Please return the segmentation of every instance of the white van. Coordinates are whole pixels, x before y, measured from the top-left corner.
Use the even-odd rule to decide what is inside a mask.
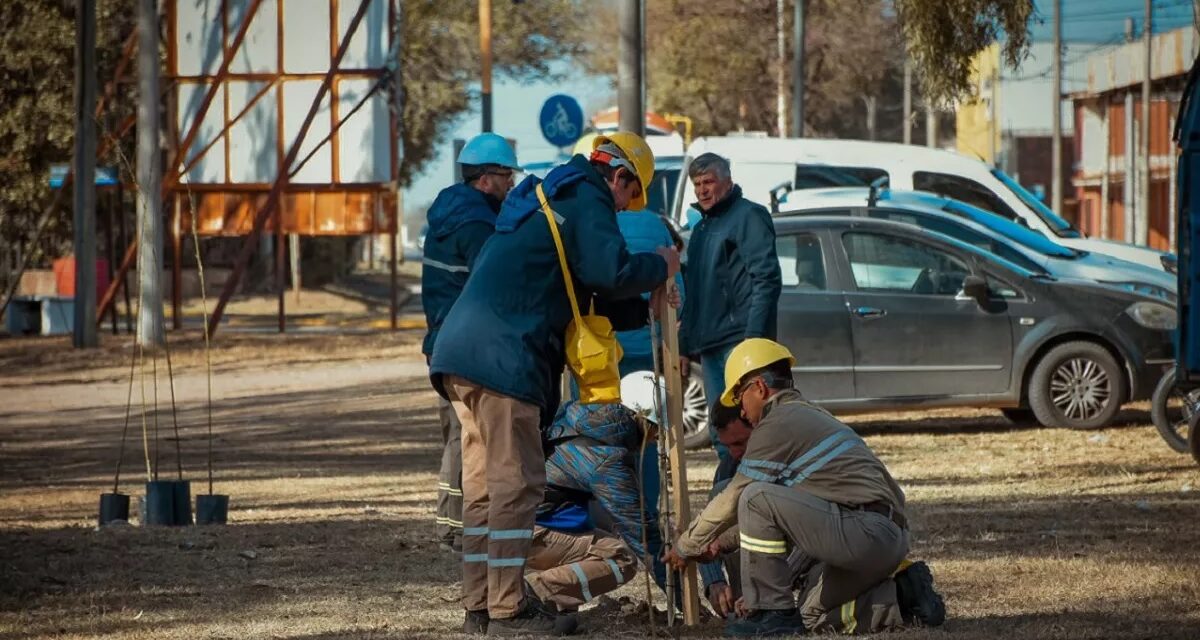
[[[965,202],[1025,224],[1061,245],[1106,255],[1173,272],[1175,267],[1174,256],[1147,247],[1087,237],[1006,174],[979,161],[950,151],[920,146],[852,140],[739,137],[704,137],[697,139],[688,147],[675,196],[672,218],[682,226],[688,225],[688,205],[695,201],[685,170],[691,159],[705,152],[713,152],[730,160],[734,180],[747,198],[769,207],[773,191],[780,187],[781,194],[796,189],[864,185],[885,177],[892,189],[930,192]]]

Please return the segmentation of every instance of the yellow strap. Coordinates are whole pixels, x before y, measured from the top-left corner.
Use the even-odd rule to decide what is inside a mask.
[[[548,222],[551,233],[554,240],[570,303],[577,327],[583,328],[584,324],[581,317],[574,290],[567,261],[565,257],[565,253],[554,214],[543,191],[542,185],[540,182],[535,189],[543,212]]]

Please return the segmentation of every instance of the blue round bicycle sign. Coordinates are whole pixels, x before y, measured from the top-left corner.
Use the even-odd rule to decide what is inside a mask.
[[[584,124],[583,112],[578,102],[572,97],[560,94],[556,94],[547,99],[540,111],[539,121],[542,133],[549,143],[558,147],[566,147],[572,145],[581,137]]]

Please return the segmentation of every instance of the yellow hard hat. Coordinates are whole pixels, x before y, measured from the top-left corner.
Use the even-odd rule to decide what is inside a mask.
[[[619,131],[609,134],[597,135],[592,142],[593,150],[607,143],[612,143],[620,149],[626,158],[633,166],[642,190],[641,196],[630,203],[629,210],[634,211],[644,209],[647,205],[647,191],[653,177],[655,161],[653,153],[643,138],[635,133],[623,131]]]
[[[764,338],[751,338],[743,341],[732,349],[726,361],[724,373],[725,389],[720,398],[721,403],[728,407],[736,406],[734,397],[738,384],[746,374],[783,360],[787,360],[790,366],[795,365],[795,358],[787,348],[772,340]]]
[[[593,143],[595,139],[599,134],[594,132],[590,132],[583,135],[576,143],[572,151],[572,155],[581,155],[588,156],[593,151],[594,147]]]

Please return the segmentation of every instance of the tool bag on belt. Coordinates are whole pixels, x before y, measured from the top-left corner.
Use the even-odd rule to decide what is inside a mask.
[[[566,358],[579,389],[579,401],[583,403],[620,403],[620,378],[617,364],[622,356],[622,350],[616,338],[611,322],[607,317],[596,315],[593,300],[587,316],[581,315],[555,216],[543,191],[542,184],[537,184],[536,193],[553,237],[574,319],[566,328],[565,343]]]

